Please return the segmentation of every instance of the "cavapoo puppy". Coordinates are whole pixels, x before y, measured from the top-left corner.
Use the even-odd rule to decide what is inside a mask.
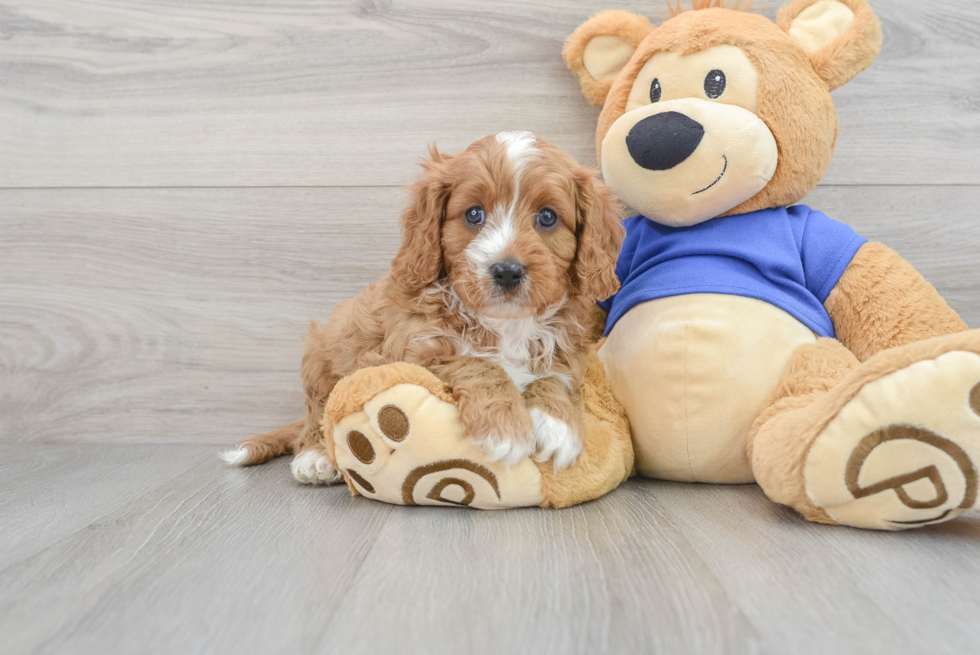
[[[591,338],[594,301],[614,294],[619,286],[614,270],[622,238],[620,207],[606,186],[564,152],[524,131],[485,137],[458,154],[448,155],[432,149],[402,217],[403,241],[387,276],[369,286],[361,295],[338,305],[327,324],[313,323],[306,338],[307,348],[302,365],[307,410],[305,419],[266,434],[247,439],[224,457],[230,464],[256,465],[288,451],[296,454],[291,469],[301,483],[330,483],[341,479],[320,448],[320,425],[327,399],[336,382],[360,369],[402,361],[426,367],[453,389],[463,426],[492,461],[514,463],[529,455],[541,461],[551,459],[556,469],[572,466],[581,451],[583,423],[578,406],[584,351]]]

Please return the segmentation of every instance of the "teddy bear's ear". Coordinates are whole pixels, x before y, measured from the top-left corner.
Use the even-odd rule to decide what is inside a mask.
[[[779,10],[777,25],[798,42],[807,53],[816,72],[832,90],[848,82],[870,65],[880,51],[882,36],[880,23],[866,0],[795,0]]]
[[[632,56],[639,44],[653,29],[645,17],[623,11],[605,11],[599,13],[577,28],[566,41],[562,54],[568,66],[579,78],[583,93],[592,105],[601,106],[604,102],[612,83]]]

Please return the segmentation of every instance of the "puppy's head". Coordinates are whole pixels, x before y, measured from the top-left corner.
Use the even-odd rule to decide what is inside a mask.
[[[603,300],[619,289],[614,270],[622,236],[619,206],[606,186],[564,152],[523,131],[486,137],[453,157],[432,150],[420,178],[411,189],[412,201],[403,215],[403,243],[391,266],[394,281],[417,293],[444,276],[467,308],[486,317],[511,318],[538,315],[567,296],[579,295]]]

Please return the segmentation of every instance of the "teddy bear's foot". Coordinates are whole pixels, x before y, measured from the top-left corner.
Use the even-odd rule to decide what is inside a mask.
[[[837,523],[864,528],[898,530],[950,520],[977,504],[980,460],[980,347],[953,349],[908,364],[862,384],[815,439],[805,459],[803,472],[808,499]],[[959,345],[980,346],[977,333],[956,336]]]
[[[464,434],[456,406],[440,381],[424,369],[404,363],[360,371],[338,384],[328,405],[325,428],[332,430],[336,466],[355,493],[386,502],[405,505],[463,506],[488,509],[541,505],[544,500],[541,473],[533,461],[526,458],[511,466],[489,461],[473,440]]]

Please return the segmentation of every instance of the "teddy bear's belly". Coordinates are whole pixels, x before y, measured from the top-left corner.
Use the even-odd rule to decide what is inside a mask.
[[[637,305],[618,321],[599,353],[605,365],[614,394],[623,405],[630,420],[638,473],[652,478],[723,483],[743,483],[755,480],[745,451],[750,427],[765,406],[795,347],[817,341],[813,332],[788,313],[763,301],[740,296],[713,294],[693,294],[654,300]]]

